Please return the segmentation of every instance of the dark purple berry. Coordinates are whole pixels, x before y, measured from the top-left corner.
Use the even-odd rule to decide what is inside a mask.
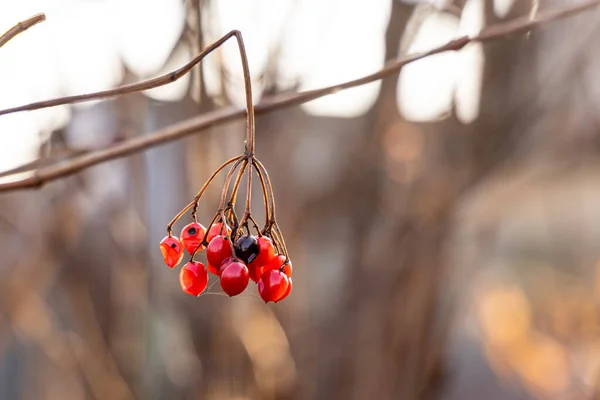
[[[243,261],[246,265],[250,263],[258,256],[259,252],[259,245],[256,237],[251,235],[246,235],[239,238],[234,245],[236,256]]]

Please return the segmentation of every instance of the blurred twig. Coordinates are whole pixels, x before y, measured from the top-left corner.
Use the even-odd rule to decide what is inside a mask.
[[[4,46],[8,42],[13,38],[19,34],[25,31],[31,27],[41,22],[45,21],[46,17],[44,13],[40,13],[24,21],[18,23],[3,34],[0,38],[0,47]]]
[[[507,22],[490,26],[484,29],[477,35],[459,37],[429,51],[390,61],[379,71],[361,78],[319,89],[297,93],[284,93],[266,98],[254,107],[256,114],[263,114],[277,109],[310,101],[346,89],[366,84],[398,72],[406,65],[429,56],[449,51],[458,51],[471,42],[485,42],[532,29],[539,25],[556,20],[569,17],[600,6],[600,0],[592,0],[559,9],[540,13],[534,19],[527,15]],[[136,137],[114,145],[76,157],[71,160],[35,170],[33,176],[0,185],[0,191],[7,191],[25,188],[39,187],[47,182],[71,175],[97,164],[125,156],[181,138],[208,127],[238,119],[246,115],[244,110],[229,106],[175,124],[141,137]],[[175,71],[157,78],[109,90],[81,95],[64,97],[51,100],[32,103],[17,107],[0,110],[0,115],[61,105],[109,97],[146,90],[173,82],[191,70],[207,52],[214,50],[224,39],[220,39],[187,64]]]
[[[0,172],[0,178],[13,175],[20,174],[26,172],[31,172],[49,165],[53,165],[59,162],[64,162],[67,160],[80,155],[85,154],[89,151],[64,148],[56,148],[58,149],[53,149],[52,154],[39,158],[35,160],[11,169]]]

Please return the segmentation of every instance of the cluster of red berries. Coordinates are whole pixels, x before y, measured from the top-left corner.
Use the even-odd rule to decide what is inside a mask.
[[[233,245],[231,239],[231,228],[221,222],[213,224],[207,233],[203,225],[193,222],[184,227],[181,234],[181,240],[174,236],[167,236],[161,241],[160,246],[165,263],[172,269],[180,263],[184,255],[184,248],[191,255],[202,249],[206,248],[207,268],[203,263],[191,260],[182,267],[180,274],[180,283],[184,292],[194,296],[199,296],[206,288],[208,284],[208,271],[220,277],[220,285],[224,292],[231,296],[235,296],[243,292],[248,285],[250,279],[258,284],[258,291],[262,299],[266,302],[277,302],[286,298],[292,290],[292,263],[283,254],[275,254],[275,250],[272,240],[265,235],[255,236],[248,234],[239,236]]]
[[[190,255],[190,260],[181,268],[180,281],[183,291],[198,297],[208,286],[208,271],[220,277],[220,284],[224,292],[231,296],[238,295],[246,289],[250,279],[257,283],[259,295],[266,302],[277,302],[286,298],[292,290],[292,266],[281,230],[277,224],[273,189],[267,170],[255,154],[255,126],[250,74],[243,40],[239,31],[232,31],[206,49],[197,59],[199,60],[231,37],[235,37],[238,42],[244,76],[246,100],[246,139],[244,143],[244,153],[227,161],[216,169],[190,203],[179,212],[167,226],[167,236],[161,241],[160,246],[165,263],[172,269],[179,264],[184,256],[184,247]],[[196,219],[198,207],[202,196],[216,176],[230,164],[231,166],[226,176],[218,208],[207,230]],[[263,203],[265,207],[265,223],[261,231],[251,212],[252,179],[255,174],[259,178],[262,190]],[[236,201],[241,182],[245,173],[247,182],[245,208],[240,220],[236,214]],[[179,238],[172,235],[172,227],[190,208],[193,222],[184,227]],[[196,252],[206,249],[207,267],[194,259]],[[251,226],[257,235],[251,234]]]

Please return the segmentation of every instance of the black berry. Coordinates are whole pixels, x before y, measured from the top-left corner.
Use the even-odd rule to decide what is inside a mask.
[[[258,256],[259,250],[259,245],[256,237],[251,235],[247,235],[245,236],[241,236],[236,242],[234,246],[235,252],[237,257],[242,260],[245,264],[249,264]]]

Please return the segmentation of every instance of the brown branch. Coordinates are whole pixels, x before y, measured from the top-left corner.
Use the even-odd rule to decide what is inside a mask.
[[[592,0],[553,11],[541,12],[533,19],[522,17],[486,28],[474,37],[464,36],[450,41],[443,45],[426,52],[391,61],[385,64],[384,68],[377,72],[358,79],[320,89],[297,93],[280,94],[263,99],[255,108],[256,115],[264,114],[277,109],[306,102],[341,90],[366,84],[398,72],[406,65],[432,55],[448,51],[458,51],[471,42],[484,42],[494,40],[509,35],[529,30],[544,23],[572,16],[592,8],[600,6],[600,0]],[[38,187],[47,182],[71,175],[97,164],[122,157],[190,135],[202,129],[244,117],[245,110],[229,106],[177,123],[148,135],[136,137],[100,150],[90,152],[67,161],[39,169],[34,171],[34,175],[17,181],[0,184],[0,192],[25,188]],[[62,104],[114,96],[154,87],[148,85],[160,79],[162,86],[166,77],[189,72],[199,56],[173,73],[149,81],[101,92],[46,101],[0,111],[0,115],[13,112],[43,108]]]
[[[25,31],[35,25],[46,20],[46,15],[42,13],[34,16],[24,21],[18,23],[3,34],[0,38],[0,48],[3,46],[16,36],[21,33]]]
[[[235,37],[242,52],[243,44],[241,37],[241,33],[237,30],[233,30],[206,48],[192,60],[180,68],[164,75],[137,83],[125,85],[113,89],[85,94],[68,96],[54,99],[36,102],[21,106],[0,110],[0,116],[6,114],[23,111],[28,111],[68,104],[77,103],[129,94],[151,89],[169,84],[179,79],[188,73],[205,57],[220,46],[230,38]],[[249,103],[249,114],[252,107],[251,108]],[[253,123],[253,119],[247,124]]]

